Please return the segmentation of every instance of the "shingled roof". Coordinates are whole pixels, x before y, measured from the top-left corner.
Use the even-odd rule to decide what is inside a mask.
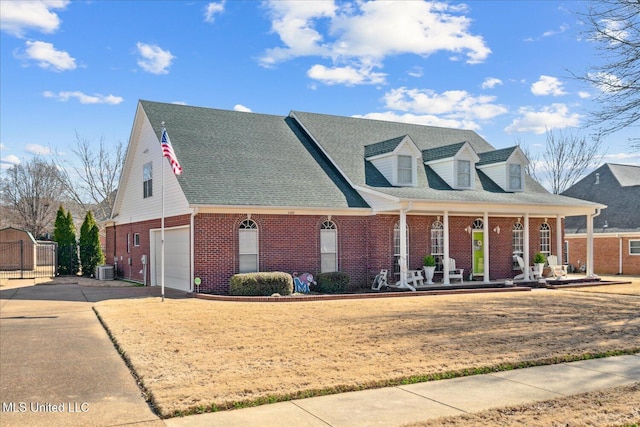
[[[640,230],[640,166],[613,164],[604,164],[561,194],[571,197],[607,205],[608,207],[602,210],[601,214],[594,219],[594,231],[599,232],[612,232],[635,231]],[[586,221],[584,217],[567,217],[565,221],[566,232],[578,233],[586,231]]]
[[[175,152],[184,170],[178,181],[189,203],[195,205],[248,205],[290,207],[344,208],[368,208],[367,202],[352,188],[291,118],[280,116],[231,111],[146,101],[139,101],[156,134],[160,133],[161,122],[165,122]]]

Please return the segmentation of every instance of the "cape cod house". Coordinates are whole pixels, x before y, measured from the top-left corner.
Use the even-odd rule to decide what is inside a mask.
[[[599,274],[613,274],[640,275],[640,166],[607,163],[601,166],[565,191],[563,195],[608,205],[594,220],[594,238],[593,242],[594,252],[594,273]],[[587,242],[586,223],[583,217],[568,217],[566,221],[565,250],[566,258],[570,264],[579,270],[583,268],[586,257]]]
[[[453,258],[466,277],[484,281],[513,277],[520,272],[514,262],[514,253],[530,261],[535,252],[557,255],[562,263],[563,217],[579,215],[586,216],[588,225],[604,205],[551,194],[524,173],[528,160],[518,146],[497,150],[473,131],[293,111],[286,117],[143,101],[138,103],[118,192],[107,230],[107,262],[114,262],[119,276],[153,285],[160,283],[161,218],[164,218],[165,286],[191,291],[195,277],[201,278],[200,291],[227,293],[230,276],[239,272],[266,271],[307,272],[344,271],[356,283],[368,284],[381,269],[388,269],[401,284],[406,281],[407,269],[420,269],[425,254],[435,255],[443,283],[449,283],[448,267]],[[163,121],[184,173],[175,176],[162,154],[159,140]]]

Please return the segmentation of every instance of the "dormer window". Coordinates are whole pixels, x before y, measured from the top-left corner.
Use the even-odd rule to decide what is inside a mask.
[[[522,191],[522,164],[509,164],[509,190],[514,191]]]
[[[471,162],[467,160],[457,160],[457,181],[456,183],[458,188],[471,188]]]
[[[398,186],[417,186],[417,169],[418,159],[422,156],[420,151],[408,135],[399,137],[365,146],[365,159],[371,163],[388,181],[391,185]]]
[[[411,156],[405,155],[397,155],[397,181],[398,185],[413,185],[414,167],[414,160]]]

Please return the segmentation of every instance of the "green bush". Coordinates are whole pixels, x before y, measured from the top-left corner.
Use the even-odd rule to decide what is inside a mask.
[[[231,277],[229,291],[229,295],[240,296],[269,296],[275,293],[282,295],[290,295],[293,291],[293,279],[290,274],[282,272],[259,272],[257,273],[249,273],[237,274]]]
[[[535,264],[541,264],[546,262],[546,260],[545,255],[540,252],[539,252],[534,255],[533,262]]]
[[[332,294],[337,293],[344,293],[348,291],[350,278],[346,273],[340,272],[327,272],[325,273],[321,273],[317,275],[316,280],[317,285],[313,287],[320,293],[328,293]]]

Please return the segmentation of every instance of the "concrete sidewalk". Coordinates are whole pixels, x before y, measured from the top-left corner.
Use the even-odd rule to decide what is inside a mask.
[[[90,287],[74,285],[50,285],[24,286],[18,281],[8,281],[0,290],[0,426],[110,426],[127,424],[164,425],[147,404],[134,378],[118,353],[92,309],[93,303],[105,299],[158,296],[161,289],[145,287]],[[177,294],[169,290],[164,296],[185,297],[184,293]]]
[[[545,366],[446,380],[340,394],[285,402],[245,409],[203,414],[165,420],[165,424],[170,427],[220,426],[231,427],[258,426],[262,427],[299,426],[337,427],[394,426],[446,416],[453,416],[490,409],[550,399],[617,386],[631,384],[640,380],[640,355],[631,355]]]

